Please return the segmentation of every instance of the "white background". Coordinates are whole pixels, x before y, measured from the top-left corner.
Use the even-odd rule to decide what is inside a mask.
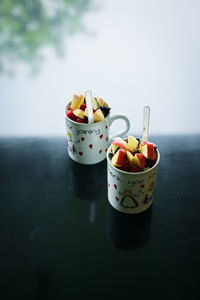
[[[0,77],[0,99],[1,103],[0,116],[0,136],[14,136],[65,135],[64,106],[71,99],[74,92],[79,91],[83,92],[88,89],[92,90],[94,95],[102,94],[112,109],[112,114],[119,112],[126,114],[131,120],[131,133],[140,133],[142,129],[142,109],[145,104],[151,106],[150,134],[183,134],[200,133],[199,118],[200,104],[200,1],[196,0],[120,0],[95,1],[100,6],[97,10],[85,16],[84,21],[88,29],[95,34],[89,35],[79,34],[66,41],[66,56],[62,59],[57,58],[51,49],[45,49],[46,59],[37,77],[31,78],[25,66],[19,65],[16,75],[11,78],[5,75]],[[114,127],[115,131],[122,124],[118,123]]]

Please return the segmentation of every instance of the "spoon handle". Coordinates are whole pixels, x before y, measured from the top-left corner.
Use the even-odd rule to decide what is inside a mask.
[[[149,124],[150,118],[150,107],[148,106],[144,106],[143,113],[143,134],[142,141],[143,143],[148,141]]]
[[[88,113],[88,123],[90,124],[94,122],[93,110],[92,101],[92,92],[90,91],[86,91],[85,93],[86,105]]]

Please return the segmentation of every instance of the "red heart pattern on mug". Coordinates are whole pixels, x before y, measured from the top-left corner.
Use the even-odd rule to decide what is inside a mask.
[[[118,201],[119,201],[119,198],[117,197],[114,198]]]
[[[83,152],[79,152],[79,155],[82,156],[83,154]]]
[[[103,153],[102,152],[102,150],[99,150],[99,154]]]
[[[103,138],[103,134],[102,134],[98,137],[100,137],[101,140]]]
[[[82,136],[81,141],[84,141],[86,139],[83,137]]]
[[[91,150],[93,146],[93,145],[91,143],[89,146]]]
[[[117,189],[117,185],[115,184],[114,183],[114,188]]]

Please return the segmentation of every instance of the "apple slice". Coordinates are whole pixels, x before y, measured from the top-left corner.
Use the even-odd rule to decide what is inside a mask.
[[[84,116],[84,111],[78,108],[77,109],[73,111],[74,115],[75,115],[79,118],[84,119],[85,115]]]
[[[73,98],[71,104],[71,109],[74,110],[80,107],[84,102],[84,95],[82,95],[82,94],[78,92],[79,93],[75,93],[73,96]]]
[[[146,162],[146,160],[143,154],[141,153],[136,153],[134,157],[135,158],[133,162],[133,164],[139,166],[137,167],[143,168],[145,166]]]
[[[97,109],[94,113],[94,122],[99,122],[103,120],[104,118],[104,116],[101,110],[102,109]]]
[[[119,149],[112,158],[112,165],[116,167],[118,166],[122,166],[123,165],[126,153],[127,152],[123,149]]]
[[[75,116],[72,110],[68,110],[66,113],[67,117],[74,121],[76,121],[77,118],[76,114]]]
[[[140,151],[147,159],[151,159],[153,160],[155,159],[155,155],[154,144],[150,143],[146,142],[148,143],[142,144],[140,146]]]
[[[87,106],[84,111],[84,114],[87,118],[88,116],[88,111]]]
[[[131,136],[128,136],[128,144],[130,152],[136,151],[134,150],[136,149],[138,145],[138,141],[135,137]]]
[[[114,140],[112,144],[113,144],[119,147],[128,151],[129,151],[129,147],[127,143],[122,139],[120,138],[116,138],[118,139]]]
[[[127,157],[130,164],[130,166],[136,165],[140,167],[140,164],[136,155],[134,157],[130,151],[127,151]]]
[[[141,172],[144,170],[142,169],[136,165],[132,165],[134,166],[130,166],[129,171],[132,172],[136,172],[134,173]]]
[[[125,171],[129,171],[130,165],[130,164],[126,156],[125,156],[124,160],[122,164],[122,166],[121,164],[118,168],[121,170]],[[121,150],[123,150],[122,148]]]
[[[98,96],[97,99],[97,104],[102,107],[104,107],[104,101],[102,96]]]
[[[130,151],[127,151],[127,154],[126,152],[128,160],[131,166],[133,164],[134,158],[134,157]]]
[[[97,110],[99,106],[98,105],[96,100],[93,96],[92,101],[92,105],[94,110]]]
[[[111,147],[113,155],[114,155],[116,151],[119,147],[117,145],[111,144]]]

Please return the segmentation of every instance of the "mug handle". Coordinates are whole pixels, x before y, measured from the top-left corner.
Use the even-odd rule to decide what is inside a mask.
[[[118,119],[121,119],[125,121],[126,125],[125,129],[120,130],[114,133],[109,136],[110,141],[112,141],[112,139],[118,136],[121,136],[125,134],[129,131],[130,127],[130,123],[129,119],[123,114],[120,113],[116,114],[110,117],[110,127],[114,121]]]

